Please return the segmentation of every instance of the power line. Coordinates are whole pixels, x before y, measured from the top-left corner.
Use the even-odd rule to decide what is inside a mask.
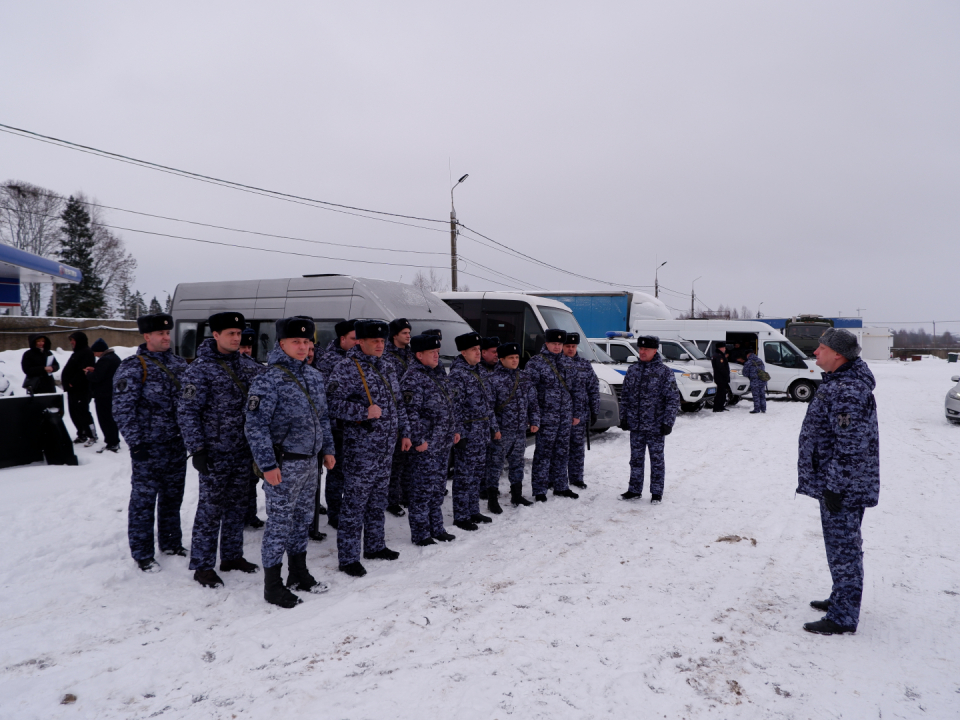
[[[496,274],[513,281],[541,290],[546,289],[528,282],[499,271],[484,265],[461,254],[458,256],[468,262],[478,266],[488,271]]]
[[[441,220],[368,209],[299,196],[183,170],[80,144],[0,123],[0,132],[61,147],[136,166],[220,186],[320,209],[432,231],[447,232],[442,228],[430,228],[367,215],[361,215],[357,213],[367,213],[405,219],[446,224],[448,220]]]

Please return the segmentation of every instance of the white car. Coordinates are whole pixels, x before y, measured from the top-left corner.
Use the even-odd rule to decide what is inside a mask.
[[[947,394],[945,401],[945,415],[948,421],[955,424],[960,424],[960,376],[953,376],[950,380],[956,384]]]
[[[705,403],[716,394],[716,385],[713,381],[712,367],[705,367],[690,361],[692,356],[679,350],[680,346],[670,341],[661,342],[660,353],[665,365],[672,370],[681,396],[681,410],[685,412],[696,412],[702,409]],[[639,361],[638,351],[628,338],[613,337],[611,338],[591,338],[590,343],[607,354],[616,362],[628,366]],[[679,360],[673,361],[669,356],[675,356]],[[625,370],[617,369],[624,375]]]

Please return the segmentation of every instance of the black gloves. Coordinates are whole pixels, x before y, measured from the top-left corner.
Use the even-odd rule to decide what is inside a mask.
[[[131,458],[136,461],[145,461],[149,459],[149,445],[147,444],[143,443],[131,448]]]
[[[206,474],[208,473],[208,454],[206,450],[201,450],[192,455],[192,461],[193,467],[201,473]]]
[[[666,436],[672,433],[672,426],[667,425],[662,423],[660,427],[660,432],[661,436]]]
[[[842,508],[843,494],[824,489],[823,494],[824,502],[828,511],[832,514],[838,513]]]

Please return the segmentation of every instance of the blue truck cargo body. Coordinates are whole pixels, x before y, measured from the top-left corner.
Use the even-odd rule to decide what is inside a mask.
[[[563,303],[570,308],[587,337],[603,337],[607,331],[615,330],[628,331],[629,314],[632,297],[630,292],[587,294],[552,294],[537,292],[536,296],[547,297]]]

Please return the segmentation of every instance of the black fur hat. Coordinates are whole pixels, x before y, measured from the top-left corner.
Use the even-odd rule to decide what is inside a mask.
[[[246,347],[252,347],[255,343],[256,334],[252,327],[244,327],[241,337],[241,346]]]
[[[500,345],[500,338],[497,336],[491,336],[482,338],[481,343],[481,350],[485,350],[489,349],[496,348]]]
[[[305,338],[310,340],[314,340],[315,334],[315,325],[313,321],[309,319],[300,317],[289,317],[276,321],[276,336],[278,340],[296,338]]]
[[[423,331],[422,335],[432,335],[437,337],[442,340],[442,331],[439,329],[429,329]]]
[[[143,334],[159,331],[168,330],[172,331],[174,326],[173,319],[171,315],[164,313],[144,315],[137,318],[138,331]]]
[[[658,349],[659,345],[659,338],[656,336],[639,336],[637,339],[638,348],[645,348]]]
[[[356,320],[351,319],[349,320],[341,321],[335,325],[335,331],[337,338],[339,338],[348,335],[350,332],[355,330],[355,326]]]
[[[209,316],[208,323],[212,332],[222,332],[227,329],[240,329],[242,332],[246,325],[245,317],[241,314],[236,312],[222,312]]]
[[[379,339],[377,338],[387,339],[389,331],[388,323],[382,320],[368,320],[364,319],[355,321],[356,339]]]
[[[579,345],[581,341],[580,334],[576,332],[567,332],[565,338],[563,342],[566,345],[572,344]]]
[[[566,331],[559,329],[547,329],[545,332],[545,343],[559,342],[562,343],[566,336]]]
[[[439,337],[432,335],[418,335],[411,338],[410,346],[414,353],[423,352],[433,350],[439,350],[441,347],[441,341]]]
[[[462,351],[476,346],[480,346],[482,342],[482,339],[479,333],[473,332],[466,333],[455,338],[455,341],[458,351]]]
[[[520,355],[520,349],[518,343],[506,343],[499,346],[497,350],[498,357],[502,359],[511,355]]]
[[[389,323],[389,337],[392,338],[405,329],[411,329],[411,326],[409,322],[406,318],[397,318]]]

